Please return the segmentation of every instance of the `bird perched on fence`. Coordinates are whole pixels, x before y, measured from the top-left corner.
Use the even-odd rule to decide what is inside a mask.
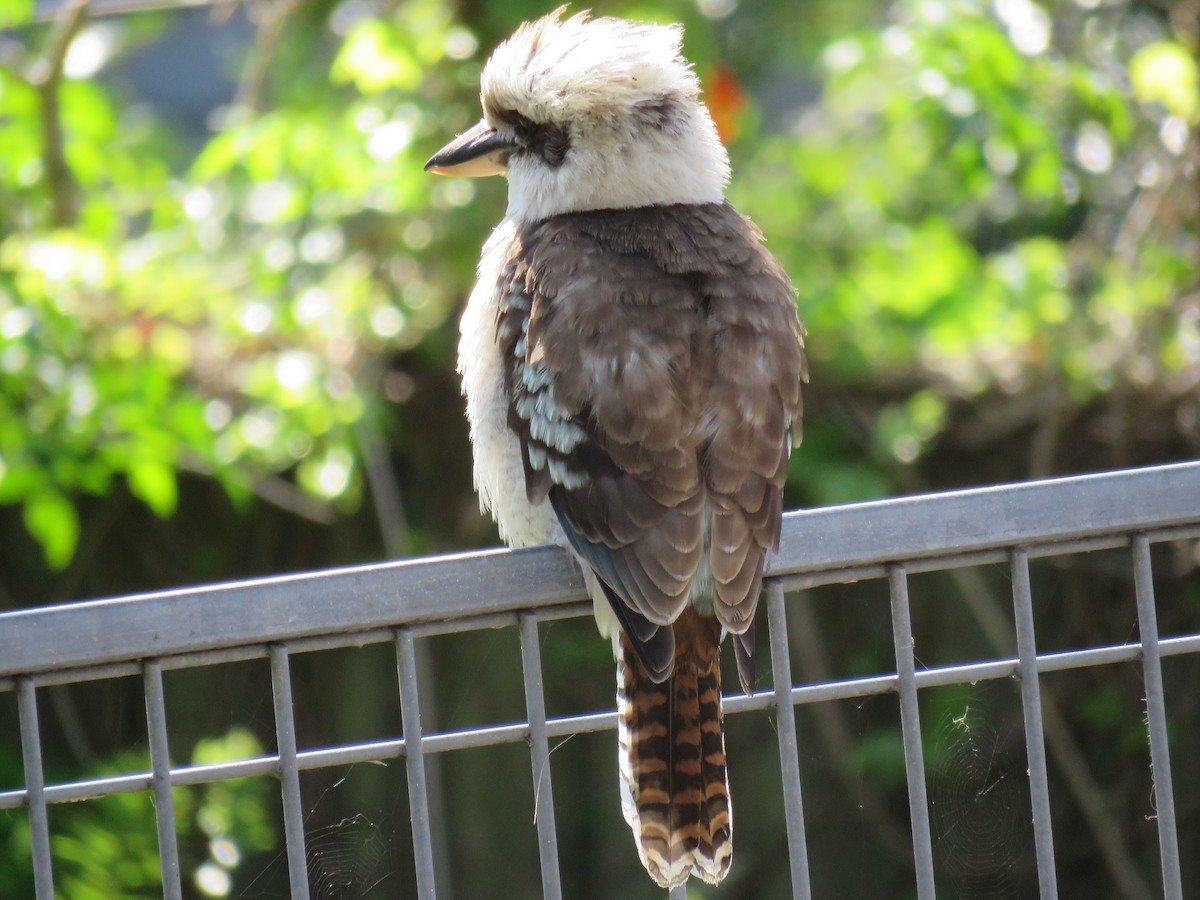
[[[733,634],[740,681],[748,692],[753,684],[753,624],[767,550],[779,544],[783,488],[793,436],[798,436],[805,357],[792,285],[755,226],[723,200],[730,168],[693,70],[681,54],[682,29],[579,14],[564,19],[561,9],[521,28],[494,51],[481,76],[482,120],[429,159],[426,170],[445,175],[508,175],[508,213],[486,243],[461,326],[459,357],[480,499],[511,546],[558,541],[579,559],[601,629],[613,637],[618,663],[619,750],[623,808],[646,869],[661,886],[677,886],[693,874],[716,884],[730,869],[732,828],[720,700],[719,644],[726,631]]]

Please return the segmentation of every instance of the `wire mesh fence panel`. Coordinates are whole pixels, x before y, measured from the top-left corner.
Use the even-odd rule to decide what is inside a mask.
[[[424,559],[0,614],[0,690],[14,728],[0,739],[20,761],[23,784],[0,786],[0,822],[27,850],[25,882],[35,897],[49,899],[94,859],[77,849],[102,832],[106,806],[81,819],[71,801],[151,800],[145,830],[158,851],[136,877],[160,887],[163,896],[317,897],[468,896],[652,896],[659,893],[639,869],[616,802],[612,668],[606,644],[579,623],[591,612],[581,580],[561,549],[541,548]],[[730,770],[739,835],[731,881],[753,895],[1057,896],[1097,882],[1118,896],[1181,898],[1196,874],[1181,849],[1198,835],[1194,775],[1171,750],[1191,746],[1200,715],[1189,690],[1200,677],[1197,552],[1200,535],[1200,465],[1195,463],[788,513],[780,552],[769,560],[755,691],[728,696]],[[137,720],[141,735],[103,759],[71,725],[70,709],[98,685],[121,685],[135,697],[112,718]],[[505,861],[503,885],[477,855]]]

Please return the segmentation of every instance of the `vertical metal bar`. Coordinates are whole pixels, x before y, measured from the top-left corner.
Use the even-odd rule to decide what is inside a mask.
[[[423,748],[415,644],[411,630],[406,628],[399,631],[396,637],[399,684],[404,741],[418,896],[424,900],[432,900],[436,895],[429,808]]]
[[[914,647],[905,568],[900,563],[888,566],[890,595],[902,732],[910,806],[910,813],[918,897],[922,900],[933,900],[935,893],[932,848],[915,673]]]
[[[1033,613],[1027,550],[1017,547],[1011,553],[1010,560],[1021,688],[1033,824],[1040,893],[1043,900],[1055,900],[1058,895],[1049,799],[1048,773],[1046,760]]]
[[[167,724],[161,663],[156,659],[144,663],[144,687],[152,772],[152,776],[163,891],[165,900],[182,900],[181,880],[171,779]]]
[[[778,725],[777,729],[788,840],[793,896],[805,900],[811,897],[811,889],[801,789],[794,705],[792,701],[792,678],[783,588],[779,581],[771,580],[767,584],[772,670]]]
[[[1157,817],[1164,895],[1169,900],[1182,900],[1183,895],[1173,793],[1160,649],[1159,645],[1149,540],[1144,533],[1133,537],[1134,573],[1149,728],[1151,762]]]
[[[309,894],[303,815],[300,790],[289,658],[285,644],[272,644],[269,649],[271,668],[279,764],[290,887],[292,900],[308,900]]]
[[[424,755],[425,791],[434,868],[434,885],[441,885],[442,895],[450,897],[452,887],[449,831],[448,826],[443,759],[440,754]],[[413,657],[418,686],[418,707],[421,711],[421,723],[422,735],[426,729],[432,733],[438,731],[438,712],[431,654],[428,642],[415,641]]]
[[[41,742],[36,699],[36,690],[31,677],[20,677],[18,681],[18,703],[26,794],[26,802],[31,833],[35,894],[37,900],[54,900],[53,876],[49,842],[49,830],[41,752]]]
[[[522,612],[520,616],[520,630],[527,710],[530,732],[535,802],[535,817],[538,835],[544,898],[559,900],[561,892],[553,798],[540,653],[536,615],[531,612]]]

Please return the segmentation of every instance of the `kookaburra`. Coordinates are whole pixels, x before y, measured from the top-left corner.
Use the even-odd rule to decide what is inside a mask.
[[[481,76],[482,121],[432,156],[425,169],[442,175],[508,175],[508,212],[484,246],[477,281],[462,318],[459,358],[474,454],[474,479],[481,500],[510,546],[558,541],[578,557],[602,631],[612,636],[618,661],[619,761],[623,808],[646,869],[661,886],[677,886],[693,874],[716,884],[730,869],[732,824],[722,726],[718,648],[726,631],[733,634],[740,681],[748,692],[753,684],[753,623],[767,551],[779,544],[783,489],[793,437],[798,436],[805,358],[793,287],[754,225],[723,200],[730,166],[693,71],[681,54],[682,29],[558,11],[521,28],[495,50]]]

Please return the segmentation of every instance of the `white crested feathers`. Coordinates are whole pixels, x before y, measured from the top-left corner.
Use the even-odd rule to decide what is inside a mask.
[[[481,96],[486,118],[498,131],[511,136],[513,129],[505,114],[515,113],[536,124],[551,124],[566,129],[571,145],[561,165],[551,166],[535,156],[514,154],[509,163],[509,216],[529,222],[566,212],[663,204],[720,202],[730,175],[728,158],[709,113],[700,98],[699,80],[681,53],[681,27],[637,23],[611,18],[590,18],[586,11],[561,21],[562,9],[522,27],[494,51],[481,76]]]

